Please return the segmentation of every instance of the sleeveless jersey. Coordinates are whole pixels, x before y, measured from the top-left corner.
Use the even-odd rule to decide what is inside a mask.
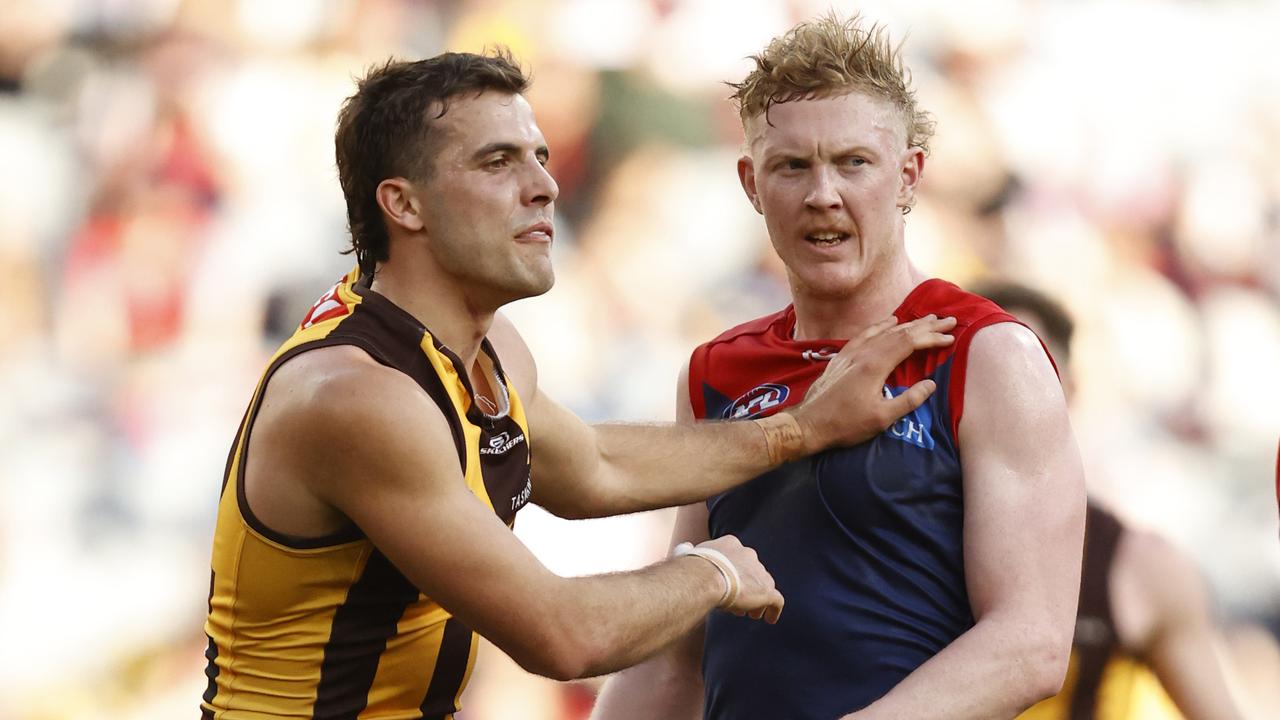
[[[827,720],[866,707],[974,624],[965,583],[963,561],[963,490],[956,429],[962,416],[968,347],[975,331],[990,324],[1016,321],[991,302],[936,278],[914,288],[894,313],[902,323],[931,314],[957,318],[952,346],[916,352],[892,372],[883,392],[896,396],[918,381],[932,377],[938,388],[925,404],[870,441],[791,462],[708,500],[710,536],[733,534],[757,551],[788,603],[776,626],[714,612],[707,620],[703,662],[706,718],[717,720],[757,717]],[[690,362],[689,388],[695,416],[706,419],[742,419],[766,416],[798,403],[844,341],[794,341],[795,312],[791,309],[744,324],[695,349]]]
[[[1174,711],[1157,714],[1162,706],[1172,711],[1172,705],[1153,674],[1143,663],[1120,646],[1110,602],[1110,574],[1116,551],[1125,530],[1118,518],[1090,501],[1087,508],[1085,542],[1078,614],[1069,667],[1062,690],[1056,695],[1039,702],[1020,715],[1020,720],[1126,720],[1137,717],[1181,717]]]
[[[268,718],[366,719],[452,718],[476,655],[474,632],[411,584],[354,524],[325,538],[294,538],[272,530],[255,517],[244,495],[245,469],[254,423],[267,383],[280,365],[301,353],[323,347],[348,344],[362,349],[378,362],[407,374],[437,404],[449,423],[466,486],[510,526],[529,495],[530,470],[526,420],[518,395],[504,376],[492,347],[485,341],[482,348],[492,362],[500,399],[505,389],[507,413],[489,417],[475,406],[469,378],[459,359],[409,314],[360,282],[354,269],[315,304],[293,336],[275,354],[257,387],[228,457],[213,543],[210,599],[206,624],[208,685],[202,701],[203,718],[221,720]]]

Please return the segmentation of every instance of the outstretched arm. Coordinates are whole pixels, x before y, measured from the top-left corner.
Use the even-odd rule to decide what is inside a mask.
[[[700,717],[703,705],[703,687],[700,667],[704,636],[704,624],[700,624],[647,661],[617,674],[602,687],[591,720],[649,720],[653,718],[676,720],[693,720]],[[672,536],[672,547],[682,542],[703,543],[709,536],[707,505],[699,502],[679,508]],[[677,423],[689,426],[695,421],[689,399],[686,367],[681,373],[677,388]]]
[[[798,408],[759,420],[679,426],[671,424],[604,424],[591,427],[535,389],[526,411],[537,448],[533,454],[533,500],[559,516],[576,518],[602,516],[692,503],[728,489],[787,461],[835,445],[853,445],[875,435],[921,404],[934,389],[932,381],[922,381],[894,399],[882,395],[883,382],[892,369],[915,350],[949,344],[954,320],[931,317],[899,325],[891,318],[844,346]],[[496,322],[490,335],[508,363],[533,367],[527,351],[510,325]]]
[[[1005,323],[978,330],[971,343],[963,415],[960,425],[960,449],[964,480],[964,556],[967,587],[976,625],[912,673],[879,700],[849,718],[903,718],[948,720],[1009,718],[1060,689],[1066,671],[1075,620],[1083,541],[1084,499],[1082,471],[1061,388],[1047,358],[1033,334],[1020,325]]]
[[[701,656],[703,647],[705,623],[700,621],[695,627],[643,663],[624,670],[613,677],[602,687],[591,720],[647,720],[654,718],[677,720],[691,720],[702,717],[703,701],[703,685],[701,673]],[[706,540],[706,506],[700,503],[681,508],[673,534],[672,543]]]
[[[1163,686],[1187,720],[1233,720],[1241,717],[1228,688],[1215,646],[1215,634],[1206,585],[1192,561],[1162,538],[1144,531],[1130,531],[1123,535],[1111,573],[1113,607],[1131,602],[1141,603],[1140,612],[1151,619],[1137,637],[1126,637],[1125,628],[1117,617],[1118,630],[1127,649],[1142,658],[1152,667]]]
[[[411,583],[532,672],[560,679],[602,674],[637,662],[688,631],[717,604],[737,613],[776,613],[783,601],[752,552],[730,537],[706,543],[730,558],[741,575],[740,595],[729,601],[725,578],[715,564],[701,557],[678,557],[636,572],[566,579],[549,572],[466,485],[449,427],[439,408],[407,377],[350,348],[325,348],[304,355],[318,381],[289,386],[289,363],[282,367],[267,392],[276,398],[272,420],[285,447],[279,456],[300,471],[314,497],[351,519]]]

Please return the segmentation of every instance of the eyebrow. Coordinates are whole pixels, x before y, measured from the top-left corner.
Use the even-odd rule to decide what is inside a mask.
[[[798,159],[805,160],[810,160],[814,157],[814,153],[807,151],[796,151],[784,149],[770,151],[765,157],[766,165],[782,160]],[[854,144],[826,154],[831,158],[841,158],[853,155],[866,155],[875,158],[879,158],[879,153],[872,148],[865,145]]]
[[[494,142],[481,147],[472,156],[473,160],[478,161],[489,155],[500,152],[515,155],[519,155],[522,151],[522,147],[514,143],[506,142]],[[541,161],[546,162],[549,158],[549,148],[545,145],[540,145],[534,149],[535,156]]]

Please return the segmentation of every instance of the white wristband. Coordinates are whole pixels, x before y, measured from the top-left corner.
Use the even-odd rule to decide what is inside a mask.
[[[722,553],[714,549],[694,545],[688,542],[677,544],[672,553],[673,557],[692,555],[703,558],[717,568],[725,582],[726,587],[718,606],[722,608],[731,606],[736,599],[741,585],[740,575],[734,564]]]

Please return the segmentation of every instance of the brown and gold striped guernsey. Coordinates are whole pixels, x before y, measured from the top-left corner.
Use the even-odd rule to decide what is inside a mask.
[[[1118,545],[1125,531],[1124,527],[1114,515],[1090,501],[1087,507],[1085,544],[1076,628],[1067,675],[1060,693],[1036,704],[1019,716],[1019,720],[1126,720],[1137,716],[1152,717],[1139,712],[1139,708],[1156,709],[1170,704],[1154,675],[1145,665],[1120,645],[1110,602],[1110,574]]]
[[[354,525],[327,537],[300,539],[274,532],[255,517],[244,499],[244,467],[253,425],[266,386],[275,370],[292,357],[316,348],[338,345],[358,346],[377,361],[411,376],[436,403],[449,421],[467,487],[510,526],[530,492],[528,433],[523,407],[487,340],[482,344],[498,379],[495,391],[507,407],[495,417],[477,408],[469,379],[458,358],[406,312],[360,282],[355,269],[317,301],[294,335],[277,351],[257,387],[228,458],[214,537],[208,619],[207,688],[201,704],[204,718],[218,720],[270,718],[369,719],[452,718],[475,659],[475,634],[431,599],[421,594]]]

